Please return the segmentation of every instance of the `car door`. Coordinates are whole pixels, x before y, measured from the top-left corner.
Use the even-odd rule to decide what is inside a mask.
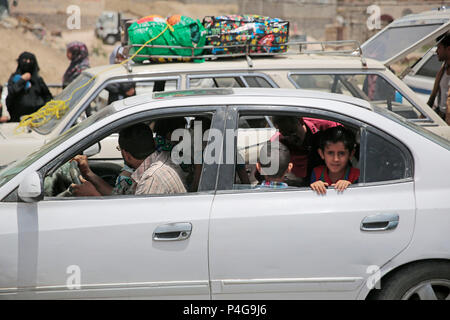
[[[50,197],[38,202],[26,203],[17,201],[17,190],[1,202],[0,229],[0,247],[2,251],[0,262],[0,298],[51,299],[58,298],[135,298],[210,299],[207,248],[209,218],[218,167],[204,165],[198,192],[170,195],[126,196],[64,198]],[[82,148],[96,142],[95,136],[107,137],[114,128],[139,121],[148,120],[156,111],[122,119],[110,124],[93,123],[93,129],[71,145],[63,154],[56,157],[58,151],[46,155],[50,160],[44,162],[39,174],[45,174],[46,168],[53,167],[53,162],[68,159]],[[200,109],[189,109],[189,111],[213,116],[212,127],[223,126],[224,118],[214,109],[205,106]],[[158,113],[158,117],[176,114],[180,111],[173,107],[170,112]]]
[[[362,286],[375,284],[378,269],[404,249],[411,240],[415,217],[414,184],[412,178],[412,159],[407,149],[392,137],[374,128],[338,114],[301,113],[312,118],[317,117],[339,122],[360,130],[360,148],[359,165],[361,175],[359,183],[340,193],[330,188],[325,196],[318,195],[309,188],[263,189],[251,189],[241,185],[232,185],[235,167],[227,164],[221,164],[218,189],[211,213],[209,248],[212,299],[354,299]],[[277,107],[271,106],[258,114],[266,116],[274,113]],[[233,126],[240,122],[229,116]],[[246,109],[241,107],[240,112],[245,115]],[[282,115],[297,116],[291,112]],[[289,109],[278,108],[281,113]]]

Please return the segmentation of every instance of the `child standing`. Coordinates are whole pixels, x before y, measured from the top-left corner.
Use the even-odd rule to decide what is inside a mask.
[[[330,128],[324,131],[320,139],[318,152],[321,158],[324,160],[325,164],[314,168],[311,175],[311,188],[319,194],[326,194],[326,187],[331,186],[335,187],[339,191],[343,191],[351,184],[357,182],[360,173],[359,169],[352,167],[349,160],[355,154],[355,139],[353,133],[349,130],[341,126]]]

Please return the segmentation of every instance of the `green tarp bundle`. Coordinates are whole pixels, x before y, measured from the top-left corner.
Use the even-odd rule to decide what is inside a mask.
[[[129,42],[135,45],[142,45],[151,39],[158,37],[147,45],[181,46],[190,47],[204,47],[206,40],[206,32],[201,22],[185,16],[172,16],[166,20],[157,16],[149,16],[138,20],[131,25],[128,30]],[[192,49],[156,48],[145,48],[137,55],[163,55],[192,56]],[[137,62],[148,60],[148,58],[142,57],[135,57],[133,60]],[[194,55],[201,55],[202,49],[194,49]],[[134,54],[139,48],[134,46],[130,51],[130,55]],[[172,25],[163,33],[168,24]],[[162,61],[160,59],[149,59],[154,60]]]

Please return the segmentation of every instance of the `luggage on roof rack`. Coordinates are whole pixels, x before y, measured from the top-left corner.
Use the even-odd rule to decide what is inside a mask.
[[[277,18],[273,18],[256,15],[228,15],[226,16],[208,16],[203,19],[203,24],[207,32],[207,44],[216,47],[211,49],[211,53],[217,55],[222,55],[238,53],[282,53],[287,51],[288,47],[287,45],[289,33],[289,22]]]
[[[250,42],[241,31],[240,37],[236,37],[237,34],[228,34],[229,38],[235,41],[229,41],[225,38],[228,42],[221,45],[211,45],[210,43],[225,35],[225,33],[212,26],[210,31],[207,30],[208,35],[205,35],[207,45],[201,46],[192,41],[192,45],[171,45],[166,43],[158,44],[155,40],[147,45],[132,43],[136,41],[130,39],[130,27],[137,21],[129,20],[124,22],[124,29],[129,31],[123,33],[122,44],[125,48],[125,52],[128,58],[138,51],[141,47],[145,47],[134,57],[134,61],[139,63],[152,62],[173,62],[181,61],[185,62],[194,61],[194,62],[224,58],[246,57],[250,67],[253,66],[250,57],[307,54],[322,54],[352,56],[359,57],[363,66],[367,66],[365,60],[362,56],[362,52],[359,42],[354,40],[326,41],[295,41],[287,42],[289,23],[281,20],[268,18],[267,23],[269,27],[265,27],[266,35],[273,35],[273,37],[267,37],[267,42],[261,41],[254,42],[257,37],[247,34]],[[202,21],[206,24],[212,21],[210,17],[207,17]],[[183,52],[183,56],[177,55],[179,51]],[[214,32],[218,38],[212,38]],[[131,66],[128,62],[128,70],[131,70]],[[142,19],[152,19],[150,16]],[[265,37],[259,36],[259,41]],[[164,21],[164,28],[168,25]],[[286,32],[286,39],[282,38]],[[275,40],[270,43],[271,38]],[[275,28],[276,24],[280,29]],[[203,43],[199,40],[198,44]],[[172,19],[178,19],[177,16]],[[289,52],[286,51],[290,48]]]
[[[200,55],[204,49],[198,49],[190,50],[191,47],[195,48],[204,46],[206,41],[206,32],[199,20],[195,20],[189,17],[178,15],[174,15],[166,19],[156,15],[152,15],[140,19],[132,23],[127,29],[130,44],[139,46],[132,46],[129,53],[132,55],[137,51],[139,47],[151,39],[155,39],[150,43],[154,46],[146,46],[133,60],[136,62],[141,62],[148,59],[148,56],[174,56],[179,57],[182,61],[184,56]],[[150,58],[151,61],[160,61],[165,58]],[[169,30],[164,31],[169,24],[170,26]]]

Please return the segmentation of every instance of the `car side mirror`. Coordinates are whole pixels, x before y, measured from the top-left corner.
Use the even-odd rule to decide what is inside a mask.
[[[83,151],[83,155],[87,155],[85,156],[89,157],[99,154],[101,150],[101,146],[99,142],[89,147]]]
[[[19,185],[18,194],[19,198],[26,202],[35,202],[43,200],[44,196],[43,187],[43,180],[38,172],[33,172],[28,174]]]

